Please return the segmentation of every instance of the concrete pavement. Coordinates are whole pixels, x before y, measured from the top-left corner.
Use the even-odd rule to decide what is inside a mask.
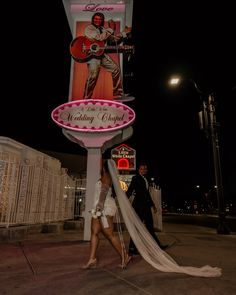
[[[89,252],[89,242],[82,241],[83,233],[79,227],[72,230],[64,230],[59,233],[32,233],[22,241],[2,242],[0,246],[0,294],[8,295],[37,295],[41,294],[54,295],[81,295],[100,294],[105,295],[128,294],[183,295],[214,294],[231,295],[236,293],[236,235],[217,235],[214,229],[192,225],[163,223],[163,232],[157,234],[163,243],[174,243],[174,245],[166,250],[180,265],[200,266],[207,265],[222,267],[223,272],[222,276],[217,278],[206,278],[194,277],[183,274],[167,273],[158,271],[144,261],[140,256],[136,256],[124,271],[118,268],[119,257],[107,241],[103,237],[99,249],[99,267],[91,270],[83,270],[82,266],[87,260]],[[124,232],[125,243],[128,244],[128,233]]]

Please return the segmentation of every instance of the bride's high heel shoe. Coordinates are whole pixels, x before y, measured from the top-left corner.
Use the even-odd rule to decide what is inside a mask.
[[[132,260],[132,256],[130,256],[127,254],[124,260],[119,266],[120,267],[123,269],[125,269]]]
[[[86,269],[90,269],[98,267],[97,266],[97,258],[93,258],[95,259],[90,259],[87,264],[86,264],[81,268]]]

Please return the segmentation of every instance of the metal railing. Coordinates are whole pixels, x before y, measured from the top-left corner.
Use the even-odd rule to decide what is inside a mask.
[[[1,146],[0,151],[0,226],[7,227],[14,225],[45,223],[60,221],[74,218],[75,199],[75,193],[76,181],[68,175],[66,169],[60,167],[60,163],[58,160],[31,149],[24,146],[24,152],[19,152],[20,149],[14,141],[15,153],[12,146],[8,149]],[[22,154],[27,154],[28,157],[22,157]]]

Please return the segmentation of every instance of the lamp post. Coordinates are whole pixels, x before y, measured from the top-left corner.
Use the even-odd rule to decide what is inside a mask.
[[[225,213],[224,198],[223,187],[221,166],[220,155],[219,141],[218,130],[219,125],[216,119],[216,111],[215,106],[216,106],[213,94],[211,93],[203,93],[198,87],[195,81],[191,79],[188,79],[194,86],[197,92],[199,93],[203,108],[200,116],[199,115],[201,129],[205,129],[210,136],[211,140],[213,155],[214,170],[216,194],[217,195],[218,211],[218,221],[217,234],[230,234],[230,231],[228,227],[225,222]],[[180,77],[175,77],[170,80],[170,85],[174,86],[180,83]]]

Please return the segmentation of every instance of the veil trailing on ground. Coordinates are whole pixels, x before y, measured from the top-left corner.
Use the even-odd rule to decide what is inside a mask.
[[[217,277],[221,275],[221,269],[217,267],[212,267],[208,265],[201,267],[181,266],[176,263],[172,257],[162,250],[160,248],[157,244],[153,238],[149,233],[144,225],[140,220],[136,213],[132,207],[125,193],[121,188],[119,181],[119,176],[117,168],[114,160],[108,160],[108,166],[112,179],[121,212],[127,229],[139,252],[144,259],[151,265],[155,268],[161,271],[166,272],[183,273],[194,276],[205,277]]]

